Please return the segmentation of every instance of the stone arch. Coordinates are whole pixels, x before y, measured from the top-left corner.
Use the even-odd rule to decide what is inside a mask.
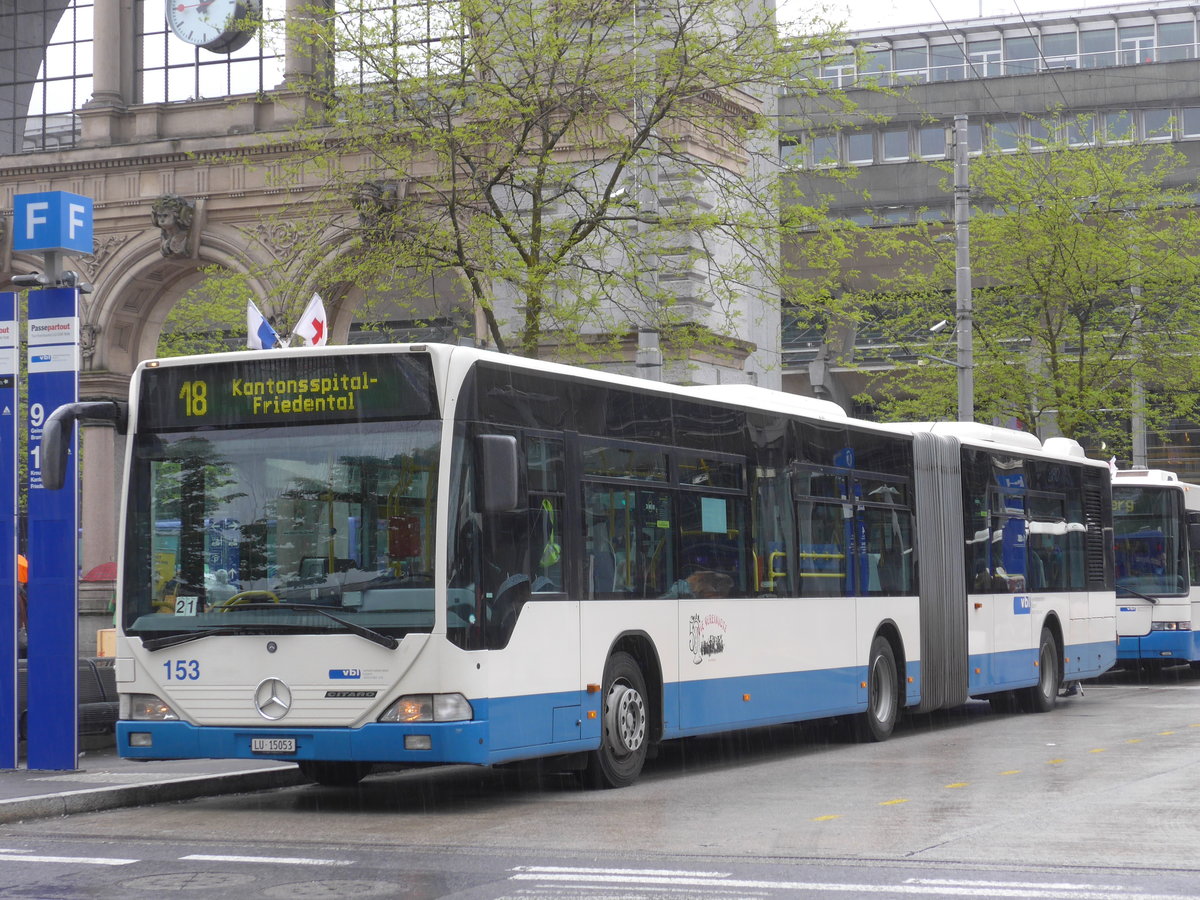
[[[91,315],[100,331],[94,366],[129,374],[141,360],[154,357],[165,318],[182,296],[203,278],[202,269],[214,263],[247,274],[260,265],[265,252],[237,229],[219,225],[206,230],[198,255],[194,258],[162,257],[158,232],[146,230],[120,250],[106,268],[99,297],[101,306]],[[251,278],[255,299],[267,295],[266,286]]]

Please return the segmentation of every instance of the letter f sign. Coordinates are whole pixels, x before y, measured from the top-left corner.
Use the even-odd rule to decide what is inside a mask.
[[[25,239],[32,242],[36,240],[37,234],[37,226],[46,224],[48,220],[45,214],[49,208],[50,203],[43,201],[31,202],[26,205],[25,230]]]

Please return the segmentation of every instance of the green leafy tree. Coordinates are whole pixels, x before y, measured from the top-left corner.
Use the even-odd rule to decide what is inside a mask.
[[[378,4],[371,0],[337,0],[288,18],[286,39],[312,62],[312,72],[290,74],[288,83],[305,114],[282,148],[281,184],[295,190],[298,200],[275,215],[269,227],[290,250],[274,272],[251,274],[272,293],[271,307],[291,314],[317,288],[329,299],[353,290],[365,299],[355,316],[366,323],[387,321],[386,307],[406,306],[409,321],[449,322],[501,349],[534,355],[549,341],[563,353],[586,352],[636,326],[656,328],[678,347],[719,341],[733,335],[755,301],[775,301],[779,262],[778,119],[775,100],[784,90],[800,98],[799,109],[844,110],[845,97],[820,82],[812,62],[839,40],[833,27],[814,17],[797,39],[781,40],[772,5],[728,0],[675,0],[651,5],[595,0],[463,0],[449,4]]]
[[[970,161],[970,252],[973,286],[973,337],[976,420],[1020,424],[1045,436],[1059,432],[1096,445],[1127,448],[1131,415],[1141,414],[1151,429],[1194,414],[1200,386],[1200,294],[1196,287],[1200,253],[1200,224],[1190,187],[1180,176],[1185,160],[1171,145],[1130,142],[1082,148],[1051,142],[1003,153],[989,152]],[[955,321],[954,232],[942,224],[870,229],[832,220],[812,234],[801,260],[816,277],[797,292],[802,317],[869,335],[889,368],[872,378],[870,394],[885,417],[899,419],[955,418],[957,394],[953,328],[934,334],[928,329],[941,320]]]

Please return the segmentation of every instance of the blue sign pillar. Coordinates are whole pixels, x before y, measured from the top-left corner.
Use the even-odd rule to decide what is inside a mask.
[[[29,563],[27,765],[31,769],[75,769],[78,761],[77,610],[77,436],[73,435],[63,490],[51,491],[42,487],[40,456],[42,431],[46,418],[60,405],[78,402],[79,345],[78,291],[72,287],[29,292],[28,333],[28,559]]]
[[[17,691],[18,625],[17,580],[18,524],[17,456],[18,444],[18,404],[17,379],[18,313],[17,294],[0,291],[0,769],[16,768],[18,760],[18,719],[19,713]]]

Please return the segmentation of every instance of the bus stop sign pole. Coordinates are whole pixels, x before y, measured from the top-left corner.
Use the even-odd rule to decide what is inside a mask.
[[[29,769],[76,769],[78,760],[78,626],[77,622],[78,490],[76,478],[76,438],[74,434],[62,491],[49,491],[41,483],[40,444],[45,420],[60,405],[77,402],[80,363],[77,277],[60,269],[64,252],[85,255],[93,252],[93,202],[90,198],[59,191],[15,195],[13,199],[13,251],[39,251],[44,259],[44,273],[18,277],[18,282],[47,287],[28,292],[28,460],[29,487],[27,504],[29,577],[27,606],[28,636],[27,765]]]
[[[49,414],[62,405],[78,401],[79,348],[78,341],[78,291],[72,287],[29,292],[28,401],[28,554],[30,573],[28,588],[28,685],[27,766],[31,769],[75,769],[78,761],[77,506],[76,458],[77,436],[73,434],[62,490],[50,491],[42,485],[40,453],[43,426]]]

